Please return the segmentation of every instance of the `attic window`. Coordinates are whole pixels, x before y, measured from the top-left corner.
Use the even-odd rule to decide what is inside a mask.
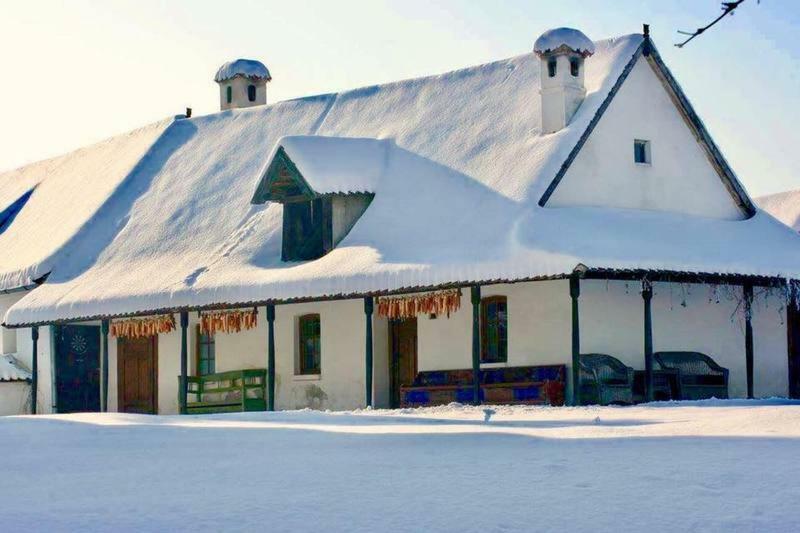
[[[284,204],[283,243],[282,260],[287,261],[301,261],[319,258],[332,248],[330,236],[332,224],[330,198],[322,197],[309,200],[288,202]]]
[[[252,85],[248,85],[247,91],[248,93],[248,100],[251,102],[255,102],[256,98],[256,89],[255,85],[250,84]]]
[[[226,100],[229,105],[232,101],[232,88],[233,87],[229,86],[226,89]]]
[[[646,140],[634,140],[634,159],[635,163],[648,165],[651,164],[651,158],[650,141]]]
[[[550,58],[548,61],[547,65],[548,71],[548,76],[552,78],[556,76],[557,69],[557,65],[556,58]]]
[[[579,75],[580,61],[578,58],[571,58],[570,61],[570,70],[571,76],[576,77]]]

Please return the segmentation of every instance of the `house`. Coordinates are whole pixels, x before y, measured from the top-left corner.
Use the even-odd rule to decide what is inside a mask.
[[[734,397],[797,395],[800,372],[797,347],[786,335],[796,317],[794,289],[800,268],[800,236],[755,206],[660,56],[647,32],[593,42],[577,30],[561,28],[543,33],[530,53],[441,75],[268,104],[267,85],[273,79],[265,65],[246,59],[225,64],[218,72],[221,112],[206,116],[176,118],[65,156],[69,164],[38,164],[0,177],[0,182],[39,183],[6,231],[19,236],[10,250],[24,250],[28,242],[49,252],[21,256],[0,270],[1,288],[24,289],[5,314],[5,327],[15,331],[16,353],[31,367],[36,412],[83,410],[59,384],[59,374],[91,375],[78,385],[95,408],[146,413],[202,412],[229,409],[353,408],[455,400],[560,404],[581,401],[579,359],[585,353],[608,353],[635,371],[644,399],[656,398],[657,351],[703,352],[728,371],[727,393]],[[72,190],[71,179],[105,184],[66,238],[48,235],[59,220],[43,194],[47,185],[55,198]],[[110,185],[102,172],[80,172],[69,165],[101,168],[118,152],[131,159],[115,168]]]

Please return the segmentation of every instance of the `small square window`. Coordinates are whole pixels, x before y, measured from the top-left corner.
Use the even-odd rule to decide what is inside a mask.
[[[644,140],[634,140],[634,159],[635,163],[640,164],[651,164],[651,154],[650,141]]]

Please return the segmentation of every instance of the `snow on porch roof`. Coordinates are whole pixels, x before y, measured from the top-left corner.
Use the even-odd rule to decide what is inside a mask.
[[[158,310],[349,295],[477,281],[510,280],[565,275],[579,263],[595,268],[636,268],[774,276],[799,274],[800,246],[770,255],[770,245],[795,237],[786,229],[760,214],[747,221],[725,224],[702,219],[609,210],[604,214],[538,206],[539,199],[640,47],[642,36],[634,35],[597,42],[595,54],[586,62],[587,97],[568,127],[552,135],[540,135],[539,60],[533,53],[445,74],[175,121],[153,147],[166,156],[141,162],[127,179],[136,196],[113,210],[114,233],[97,245],[91,229],[73,249],[73,258],[90,257],[93,261],[63,260],[46,282],[11,308],[5,318],[9,326],[151,312]],[[361,219],[332,252],[312,262],[281,262],[282,205],[272,202],[256,205],[249,203],[272,153],[289,138],[287,152],[321,190],[340,188],[320,161],[342,146],[386,146],[386,163],[368,179],[376,195]],[[691,242],[698,232],[708,232],[720,252],[692,248]],[[598,226],[619,238],[604,249],[593,244]],[[658,236],[654,239],[638,230],[639,218]],[[750,246],[758,249],[758,259],[742,252]],[[108,225],[93,224],[95,233]],[[350,163],[341,158],[340,171]]]
[[[21,364],[16,360],[12,354],[7,354],[3,355],[0,355],[0,382],[29,381],[32,377],[30,372],[21,366]]]
[[[253,204],[275,199],[269,190],[271,177],[279,170],[275,167],[285,163],[281,161],[285,154],[300,174],[300,178],[315,194],[374,192],[380,178],[386,170],[388,151],[391,141],[363,138],[334,137],[299,135],[282,137],[275,145],[268,158],[252,200]]]

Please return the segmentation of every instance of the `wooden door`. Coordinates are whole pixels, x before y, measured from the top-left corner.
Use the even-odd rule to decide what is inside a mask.
[[[71,326],[60,326],[55,329],[55,363],[56,403],[57,413],[85,412],[100,412],[100,328],[96,326]]]
[[[145,338],[118,338],[118,382],[119,412],[155,414],[157,409],[157,336]]]
[[[395,408],[400,406],[400,387],[412,383],[417,373],[417,322],[416,318],[401,320],[394,320],[390,322],[390,349],[391,389],[391,406]]]
[[[800,312],[796,309],[793,301],[788,306],[787,315],[788,361],[789,393],[790,398],[800,398]]]

